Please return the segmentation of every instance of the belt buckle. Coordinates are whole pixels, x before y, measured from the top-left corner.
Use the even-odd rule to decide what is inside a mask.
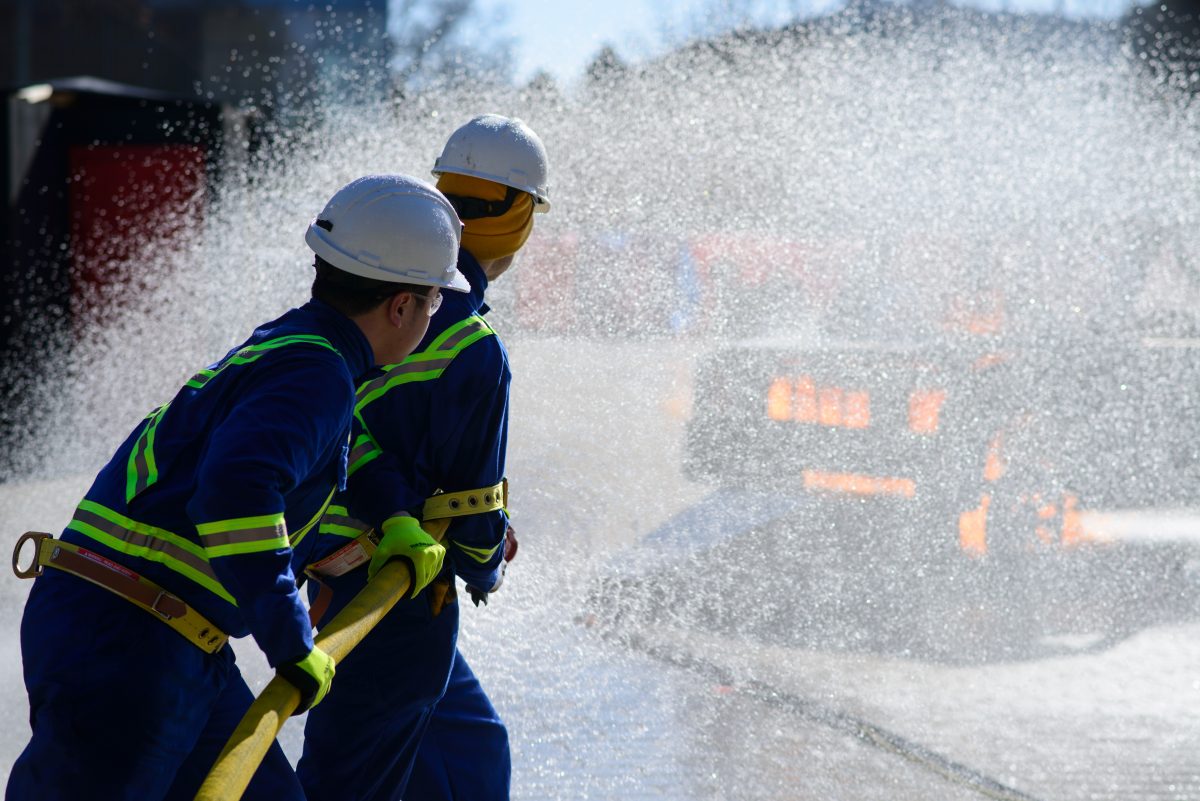
[[[13,572],[18,578],[25,579],[40,577],[43,573],[43,566],[41,562],[41,546],[43,541],[53,538],[51,534],[40,532],[25,532],[18,540],[14,548],[12,559]],[[21,551],[27,541],[33,541],[35,545],[33,560],[28,568],[22,569],[18,563]]]
[[[174,619],[174,616],[159,609],[158,604],[165,598],[170,598],[174,600],[179,600],[164,590],[160,590],[154,601],[150,605],[150,609],[153,611],[165,620],[170,620]]]

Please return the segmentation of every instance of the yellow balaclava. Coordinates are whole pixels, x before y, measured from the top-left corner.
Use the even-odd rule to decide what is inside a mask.
[[[461,241],[462,247],[480,261],[488,261],[505,257],[516,253],[523,245],[531,232],[533,224],[533,196],[525,192],[519,192],[510,209],[502,215],[463,220],[464,228]],[[503,201],[509,187],[492,181],[454,173],[444,173],[438,176],[437,188],[445,194],[477,198],[486,201]]]

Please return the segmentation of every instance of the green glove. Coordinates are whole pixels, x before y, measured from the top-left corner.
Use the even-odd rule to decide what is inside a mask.
[[[408,562],[413,578],[410,598],[414,598],[441,572],[446,549],[422,529],[416,518],[406,515],[397,515],[385,520],[382,526],[383,535],[368,568],[368,581],[389,559],[400,558]]]
[[[334,659],[315,645],[312,650],[301,660],[281,665],[277,669],[277,673],[299,690],[301,694],[301,703],[294,714],[299,714],[317,705],[329,691],[336,668]]]

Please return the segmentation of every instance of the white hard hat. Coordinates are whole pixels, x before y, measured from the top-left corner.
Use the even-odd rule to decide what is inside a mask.
[[[456,130],[448,139],[441,155],[436,161],[432,173],[437,176],[445,172],[477,177],[527,192],[534,197],[536,212],[549,212],[548,160],[545,149],[539,137],[521,120],[494,114],[485,114],[474,118]]]
[[[452,206],[437,189],[423,181],[403,175],[382,174],[362,177],[339,189],[308,228],[304,239],[314,253],[336,268],[361,277],[384,281],[436,287],[466,292],[470,289],[469,281],[456,269],[462,224]]]

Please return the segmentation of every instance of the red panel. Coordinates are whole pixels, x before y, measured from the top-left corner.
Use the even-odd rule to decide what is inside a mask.
[[[159,268],[153,253],[181,244],[181,239],[199,231],[205,207],[205,149],[190,145],[73,146],[69,153],[70,176],[69,202],[72,269],[71,306],[77,327],[105,319],[104,309],[121,302],[122,296],[161,277],[149,272]]]

